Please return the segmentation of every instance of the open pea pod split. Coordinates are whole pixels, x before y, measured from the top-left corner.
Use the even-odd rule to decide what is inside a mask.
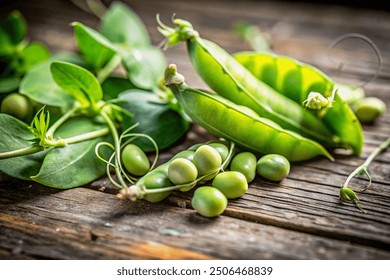
[[[256,77],[280,93],[294,101],[299,105],[307,99],[310,92],[316,92],[320,93],[327,98],[331,97],[335,84],[329,77],[315,67],[300,62],[289,57],[275,55],[270,53],[250,52],[241,52],[234,55],[234,58],[253,74]],[[362,150],[363,140],[362,128],[351,108],[344,102],[336,92],[333,102],[331,107],[326,110],[325,114],[321,115],[323,111],[317,111],[318,116],[326,126],[330,128],[332,132],[338,136],[343,146],[352,150],[355,154],[360,155]]]
[[[192,89],[184,83],[184,77],[177,73],[175,65],[169,65],[166,70],[165,81],[166,85],[171,89],[178,101],[184,110],[194,121],[214,135],[233,141],[240,147],[262,154],[273,153],[277,153],[284,156],[291,161],[300,161],[310,159],[317,156],[325,156],[332,160],[332,156],[328,153],[326,149],[318,143],[293,132],[286,130],[271,122],[267,119],[263,119],[252,114],[242,106],[236,104],[229,100],[215,94],[207,93],[203,91]]]
[[[360,125],[348,107],[343,105],[341,100],[337,95],[334,101],[340,104],[335,105],[336,109],[332,118],[327,114],[321,118],[317,113],[305,108],[289,96],[281,94],[265,82],[261,81],[229,54],[215,43],[202,39],[189,22],[179,19],[173,19],[176,28],[169,28],[160,22],[160,32],[166,37],[168,46],[176,44],[182,41],[186,41],[191,61],[199,75],[215,92],[237,104],[248,107],[253,110],[261,117],[272,120],[287,130],[293,131],[307,138],[314,140],[328,148],[343,147],[350,148],[356,154],[360,154],[362,147],[362,134]],[[333,89],[333,81],[328,84],[322,85],[318,84],[314,89],[318,90],[326,90]],[[292,79],[288,82],[292,84],[300,82]],[[293,90],[295,96],[301,95]],[[346,124],[339,124],[345,120]],[[338,119],[334,121],[336,114]],[[302,80],[307,78],[302,76]]]

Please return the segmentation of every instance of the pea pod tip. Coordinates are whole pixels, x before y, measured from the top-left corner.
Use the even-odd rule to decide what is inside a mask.
[[[167,86],[180,84],[184,82],[185,80],[184,76],[177,72],[177,66],[174,64],[169,64],[166,68],[164,74],[164,81],[165,79],[164,85]]]

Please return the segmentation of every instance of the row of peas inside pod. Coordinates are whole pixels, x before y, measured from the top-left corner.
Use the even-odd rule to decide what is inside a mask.
[[[186,192],[196,187],[192,199],[192,207],[201,215],[207,217],[215,217],[223,213],[227,206],[229,199],[239,198],[247,192],[249,183],[254,180],[256,174],[271,181],[282,181],[290,172],[290,163],[285,157],[275,154],[268,154],[258,159],[253,153],[236,149],[234,143],[223,140],[216,140],[195,145],[174,155],[170,160],[154,169],[149,171],[150,164],[146,155],[137,146],[130,144],[125,147],[122,152],[122,162],[128,172],[132,175],[141,176],[135,184],[126,189],[122,189],[119,195],[120,198],[128,198],[132,200],[144,199],[150,202],[157,202],[163,200],[176,190]]]

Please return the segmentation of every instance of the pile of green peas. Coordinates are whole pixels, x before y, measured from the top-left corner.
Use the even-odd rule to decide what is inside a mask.
[[[133,144],[126,145],[122,153],[122,161],[127,171],[133,175],[142,176],[133,187],[138,196],[150,202],[158,202],[170,195],[173,190],[178,190],[182,192],[188,192],[196,186],[191,202],[193,208],[201,215],[207,217],[215,217],[220,215],[225,211],[229,199],[235,199],[241,197],[247,192],[249,183],[253,181],[257,174],[270,181],[281,181],[290,173],[290,163],[285,157],[275,154],[264,155],[258,159],[253,153],[246,151],[235,151],[235,149],[229,149],[230,144],[226,141],[222,140],[194,145],[186,150],[179,152],[168,161],[153,170],[149,171],[150,165],[147,157],[143,151]]]

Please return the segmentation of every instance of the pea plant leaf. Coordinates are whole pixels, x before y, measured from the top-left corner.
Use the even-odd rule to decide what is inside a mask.
[[[161,50],[155,47],[151,46],[133,49],[125,53],[122,53],[123,57],[124,66],[128,72],[128,76],[131,82],[138,87],[144,89],[153,89],[158,86],[164,72],[166,64],[166,60]]]
[[[51,59],[37,65],[28,71],[21,81],[19,91],[31,99],[39,103],[51,106],[65,108],[71,107],[75,99],[58,86],[51,75],[50,68],[51,63],[56,60],[59,61],[66,61],[79,64],[82,63],[79,57],[74,54],[66,53],[60,53],[53,56]]]
[[[4,78],[0,79],[0,94],[5,93],[10,93],[14,91],[17,91],[21,79],[18,77],[7,77],[9,78]]]
[[[102,83],[103,95],[103,99],[105,100],[116,99],[120,93],[121,93],[127,90],[136,88],[127,78],[115,77],[113,76],[108,78]]]
[[[114,45],[97,31],[78,22],[73,23],[75,37],[77,44],[82,55],[87,65],[96,70],[103,68],[114,56],[117,53]]]
[[[57,85],[74,98],[84,106],[88,106],[102,100],[103,96],[102,89],[99,82],[93,74],[84,68],[74,64],[66,62],[53,62],[50,67],[53,78]]]
[[[119,2],[114,2],[107,11],[102,18],[100,32],[109,40],[114,43],[124,45],[131,47],[146,46],[150,45],[150,41],[149,36],[146,29],[144,25],[136,13],[135,13],[125,5]]]
[[[34,42],[25,47],[21,52],[20,57],[16,60],[13,61],[14,66],[13,64],[12,66],[17,74],[21,75],[23,74],[33,67],[33,66],[50,58],[50,53],[46,46],[40,43],[36,43]]]
[[[106,169],[106,164],[101,161],[95,154],[95,145],[102,141],[110,141],[110,136],[98,137],[91,140],[80,142],[63,147],[50,150],[44,159],[38,174],[30,178],[39,183],[53,188],[66,189],[72,188],[87,184],[95,180],[105,174]],[[66,138],[97,130],[106,127],[102,124],[96,123],[85,117],[80,117],[71,119],[60,127],[56,132],[55,137]],[[104,150],[101,155],[108,159],[109,154],[104,154]]]
[[[0,153],[7,152],[29,147],[33,144],[34,136],[25,123],[7,114],[0,114]],[[45,150],[35,154],[22,156],[0,160],[0,171],[15,178],[26,180],[30,180],[30,176],[34,175],[38,173],[47,150]]]
[[[17,46],[23,41],[26,34],[27,27],[25,21],[23,17],[19,11],[14,11],[8,16],[0,22],[0,56],[7,56],[12,55],[15,51]]]
[[[169,147],[183,137],[189,128],[189,123],[182,118],[178,113],[170,109],[168,105],[162,103],[160,98],[156,95],[154,93],[141,90],[128,90],[119,95],[118,105],[126,109],[134,114],[134,118],[125,118],[123,125],[124,129],[136,123],[140,124],[132,132],[144,133],[152,137],[157,143],[159,148],[161,149]],[[140,147],[146,151],[154,151],[154,146],[148,141],[142,138],[140,138],[135,141]]]

